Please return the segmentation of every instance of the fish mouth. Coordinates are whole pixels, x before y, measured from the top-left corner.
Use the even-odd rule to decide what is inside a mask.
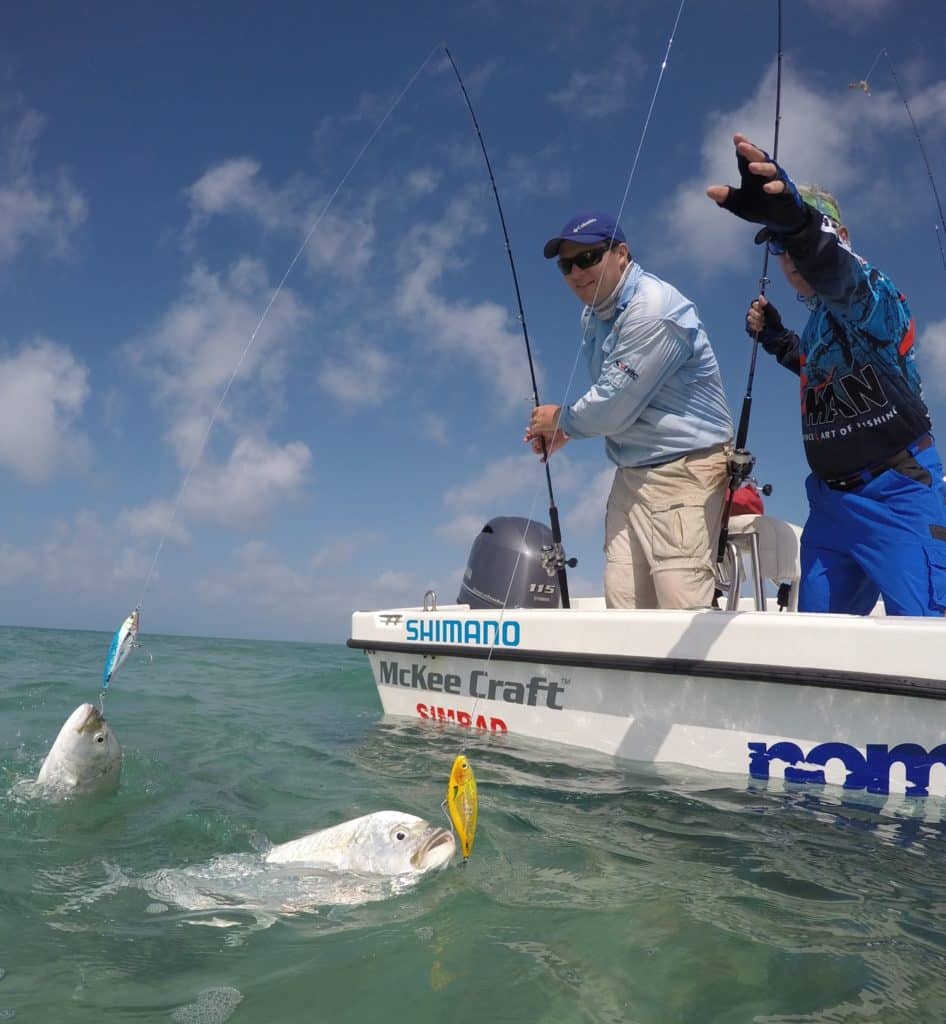
[[[105,720],[100,711],[90,704],[81,705],[80,711],[84,709],[85,713],[76,723],[76,730],[78,734],[93,733],[99,729],[105,724]]]
[[[435,826],[426,840],[411,858],[411,864],[420,869],[429,866],[428,862],[434,860],[436,865],[441,865],[447,862],[454,854],[457,845],[451,831]]]

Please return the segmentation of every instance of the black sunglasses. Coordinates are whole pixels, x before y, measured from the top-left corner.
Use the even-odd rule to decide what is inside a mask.
[[[612,249],[615,243],[610,242],[605,245],[584,250],[571,257],[558,257],[557,264],[563,276],[568,276],[573,266],[578,266],[582,271],[598,264],[602,259],[605,253]]]

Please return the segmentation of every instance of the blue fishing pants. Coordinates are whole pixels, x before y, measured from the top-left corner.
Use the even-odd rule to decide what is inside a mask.
[[[811,510],[801,538],[800,611],[869,614],[881,595],[887,615],[942,616],[946,607],[946,491],[941,460],[934,445],[905,459],[853,490],[839,491],[811,474],[805,484]]]

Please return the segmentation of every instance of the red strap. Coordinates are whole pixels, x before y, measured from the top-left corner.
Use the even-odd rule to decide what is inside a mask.
[[[907,330],[898,348],[899,355],[903,356],[913,347],[915,340],[915,320],[911,319]]]

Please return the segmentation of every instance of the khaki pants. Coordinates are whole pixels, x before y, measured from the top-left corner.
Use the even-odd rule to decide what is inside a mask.
[[[710,608],[714,596],[716,551],[727,482],[727,445],[718,445],[652,468],[618,468],[607,503],[604,550],[606,557],[604,584],[607,607],[620,608]]]

